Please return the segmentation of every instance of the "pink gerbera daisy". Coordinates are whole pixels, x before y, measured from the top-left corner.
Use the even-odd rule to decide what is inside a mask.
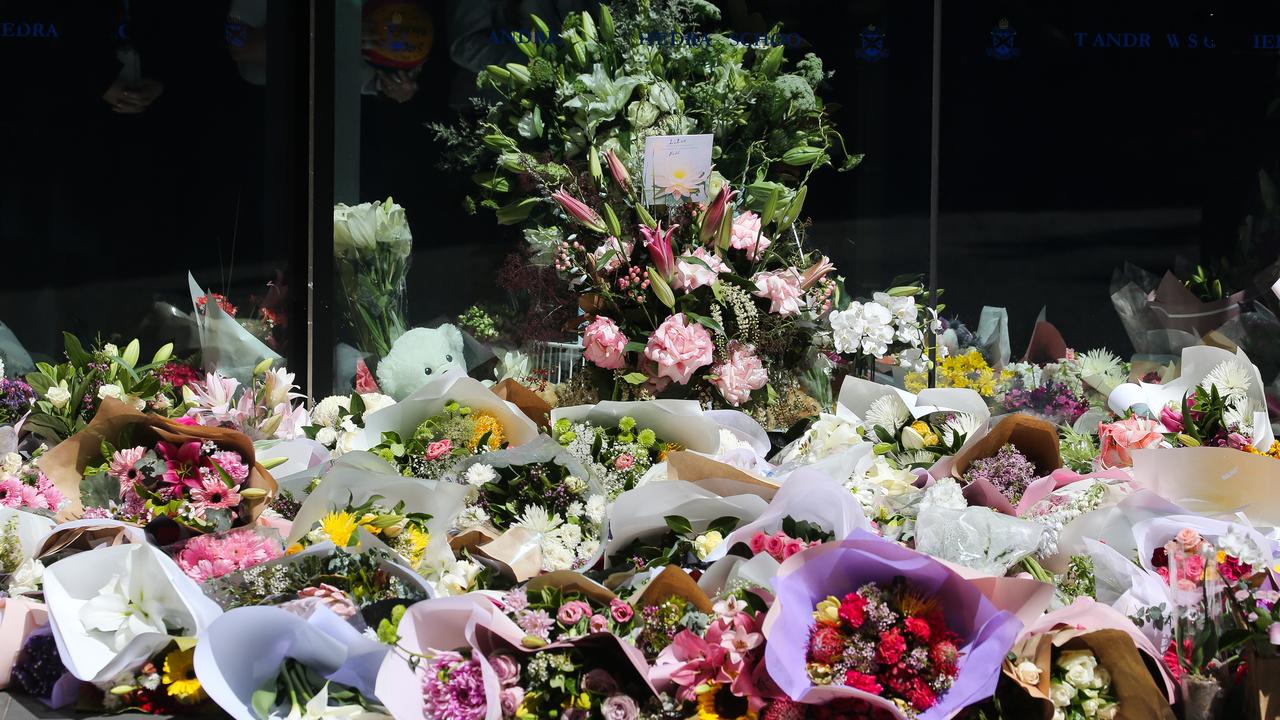
[[[246,569],[279,557],[282,553],[279,544],[264,536],[247,529],[230,532],[224,536],[220,550],[221,556],[230,560],[240,569]]]
[[[12,476],[8,476],[0,480],[0,506],[9,507],[19,507],[23,501],[23,485],[19,480]]]
[[[228,487],[221,479],[205,476],[200,486],[193,488],[190,492],[191,501],[199,513],[203,515],[205,511],[212,509],[226,509],[233,508],[239,505],[241,499],[236,487]]]
[[[141,478],[141,471],[137,466],[144,456],[146,451],[144,447],[135,447],[115,451],[108,468],[108,474],[120,480],[122,485],[134,486]]]

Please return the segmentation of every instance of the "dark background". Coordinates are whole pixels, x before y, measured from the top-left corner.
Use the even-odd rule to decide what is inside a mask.
[[[939,281],[948,309],[973,325],[983,304],[1008,306],[1016,353],[1042,306],[1076,348],[1106,345],[1126,355],[1131,350],[1107,298],[1110,276],[1126,259],[1159,274],[1183,257],[1194,263],[1235,256],[1239,225],[1258,209],[1257,174],[1263,168],[1280,177],[1279,52],[1251,50],[1253,33],[1280,34],[1280,11],[1274,3],[1034,2],[944,2],[942,46]],[[264,87],[242,80],[225,39],[229,2],[0,0],[0,22],[56,22],[59,39],[0,37],[0,69],[6,80],[6,111],[0,114],[0,239],[7,271],[0,286],[0,317],[34,354],[57,354],[61,331],[134,335],[158,299],[189,311],[184,272],[243,306],[282,270],[291,283],[290,248],[300,237],[273,231],[279,181],[272,154],[291,139],[265,101],[288,80],[275,77]],[[933,3],[922,0],[846,2],[726,2],[724,27],[739,31],[763,30],[766,17],[801,35],[806,46],[836,73],[825,93],[851,150],[868,154],[862,166],[849,174],[826,170],[815,177],[807,205],[812,237],[861,293],[881,288],[895,275],[928,270]],[[410,320],[425,324],[499,293],[491,278],[520,238],[485,211],[470,217],[461,208],[469,180],[436,169],[441,150],[423,124],[451,120],[472,78],[449,58],[451,3],[431,1],[436,39],[413,99],[403,105],[373,94],[359,97],[360,137],[338,137],[337,145],[359,148],[359,185],[355,201],[393,197],[408,210],[416,243],[410,282]],[[119,68],[114,55],[127,6],[128,35],[143,57],[144,74],[164,81],[164,94],[141,116],[120,116],[99,99]],[[1151,48],[1076,48],[1076,32],[1150,32]],[[861,33],[872,23],[885,33],[888,56],[875,63],[857,58]],[[1019,56],[1000,61],[987,53],[1001,17],[1014,32]],[[1167,49],[1166,33],[1209,35],[1218,47]],[[518,19],[521,3],[503,2],[493,12]],[[1275,258],[1254,254],[1244,259],[1261,267]],[[538,8],[572,6],[547,0]]]

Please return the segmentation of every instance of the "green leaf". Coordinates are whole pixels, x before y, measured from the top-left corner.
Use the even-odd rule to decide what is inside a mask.
[[[633,372],[623,375],[621,379],[630,384],[634,385],[638,385],[645,382],[649,377],[643,373],[637,372]]]
[[[73,365],[80,367],[86,367],[91,361],[91,356],[84,350],[80,341],[75,335],[64,331],[64,345],[69,359]]]
[[[716,531],[726,536],[738,526],[739,518],[735,516],[725,516],[714,519],[708,526],[708,531]]]
[[[772,221],[777,208],[777,204],[779,199],[779,191],[777,187],[771,188],[760,217],[761,228],[769,225]]]
[[[686,518],[676,515],[668,515],[663,518],[669,528],[677,534],[686,536],[694,533],[690,523]]]
[[[493,192],[500,193],[507,193],[510,189],[510,180],[508,176],[499,174],[495,172],[482,172],[471,175],[473,182]]]
[[[713,319],[684,309],[682,314],[718,334],[722,335],[726,333],[721,325]]]
[[[265,687],[259,689],[253,692],[251,698],[251,706],[255,715],[260,718],[267,718],[276,704],[277,693],[276,686],[277,678],[272,678]]]

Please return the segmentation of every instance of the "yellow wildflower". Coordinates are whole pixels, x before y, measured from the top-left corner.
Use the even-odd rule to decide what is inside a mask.
[[[355,532],[359,526],[356,519],[350,512],[330,512],[321,519],[321,528],[325,535],[338,547],[345,547],[349,545]]]
[[[474,423],[472,435],[468,443],[468,448],[474,451],[478,448],[482,439],[488,434],[485,444],[488,449],[493,450],[500,449],[505,441],[504,430],[499,420],[490,413],[482,411],[475,414],[473,418]]]
[[[167,686],[167,693],[181,703],[190,705],[199,703],[208,698],[197,678],[193,665],[194,647],[187,650],[176,650],[166,655],[163,664],[162,683]]]

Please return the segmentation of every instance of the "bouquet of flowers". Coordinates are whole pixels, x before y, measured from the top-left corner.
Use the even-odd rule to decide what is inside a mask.
[[[624,416],[612,427],[602,426],[589,422],[574,422],[565,417],[557,420],[552,429],[552,437],[601,481],[609,500],[615,500],[618,495],[635,487],[652,466],[665,461],[668,452],[683,449],[680,445],[659,439],[653,429],[638,426],[634,417]]]
[[[1091,650],[1063,650],[1054,661],[1050,684],[1049,697],[1054,706],[1054,720],[1083,720],[1087,718],[1097,718],[1101,720],[1114,720],[1120,708],[1111,685],[1111,676],[1105,667],[1099,666],[1098,660]]]
[[[239,381],[215,371],[207,374],[204,381],[189,383],[182,388],[182,395],[187,408],[186,415],[202,426],[225,427],[240,431],[255,441],[271,438],[288,440],[304,436],[304,426],[309,418],[305,405],[293,402],[303,396],[293,382],[294,375],[283,368],[271,368],[272,360],[267,358],[254,368],[251,384],[242,388]]]
[[[502,609],[526,634],[523,643],[526,647],[536,647],[587,636],[596,633],[608,633],[621,638],[632,638],[640,632],[642,621],[630,604],[607,593],[582,591],[572,586],[581,583],[579,578],[576,583],[566,584],[541,583],[537,590],[525,585],[504,593],[500,601]]]
[[[495,414],[485,410],[477,410],[450,400],[440,412],[422,421],[411,434],[404,437],[393,431],[383,432],[381,443],[373,448],[372,452],[395,466],[407,477],[430,479],[442,477],[462,459],[506,447],[507,438],[503,424]]]
[[[30,385],[21,379],[4,377],[2,362],[0,362],[0,426],[12,426],[21,420],[34,406],[37,396],[35,392]]]
[[[283,549],[279,538],[253,528],[239,528],[220,534],[199,535],[188,540],[172,556],[182,571],[197,582],[202,582],[234,572],[241,571],[283,556]]]
[[[1009,376],[1010,371],[992,368],[982,354],[977,348],[971,348],[963,353],[949,356],[939,361],[936,373],[936,387],[972,389],[984,398],[996,397],[998,384]],[[908,391],[919,392],[928,386],[927,377],[923,372],[912,372],[905,377],[904,384]]]
[[[964,473],[964,480],[968,483],[983,482],[988,484],[997,491],[1012,505],[1018,505],[1029,484],[1039,476],[1035,465],[1011,443],[1005,443],[993,456],[976,459]]]
[[[865,417],[866,439],[875,443],[875,454],[885,457],[895,468],[928,468],[940,458],[957,454],[978,427],[977,419],[966,413],[939,412],[915,419],[896,395],[883,395],[871,404]]]
[[[360,531],[365,531],[382,540],[403,559],[409,568],[416,568],[422,563],[431,540],[429,525],[431,514],[408,511],[404,499],[392,504],[384,502],[382,496],[374,495],[357,504],[349,493],[346,505],[327,512],[315,528],[303,535],[298,547],[329,541],[339,548],[354,547],[360,545]]]
[[[37,397],[23,429],[51,443],[57,443],[84,429],[97,413],[102,402],[108,398],[116,399],[139,411],[146,410],[163,414],[176,414],[181,401],[175,390],[186,373],[171,367],[172,343],[162,346],[147,364],[139,364],[140,344],[135,338],[122,350],[110,343],[100,343],[87,350],[73,334],[64,333],[67,362],[56,365],[37,363],[37,371],[26,376],[26,383]]]
[[[412,237],[404,209],[389,198],[382,202],[363,203],[353,206],[338,203],[334,208],[334,247],[340,294],[345,300],[344,316],[354,337],[356,347],[363,352],[385,357],[396,339],[407,329],[405,295],[409,258],[412,248]]]
[[[0,468],[0,507],[20,508],[36,511],[46,511],[50,513],[56,513],[64,508],[69,502],[67,496],[33,463],[23,461],[20,455],[13,453],[10,458],[16,461],[11,463],[6,461]]]
[[[292,658],[285,657],[280,664],[278,673],[273,680],[267,682],[253,697],[255,717],[262,720],[284,717],[312,717],[317,718],[338,717],[356,720],[390,720],[383,707],[374,700],[367,697],[356,688],[330,680],[310,667]]]
[[[352,450],[364,426],[364,415],[392,405],[396,402],[388,396],[374,392],[354,392],[349,396],[329,396],[316,403],[310,414],[310,424],[303,429],[308,437],[317,441],[330,451],[331,456],[337,457]]]
[[[850,374],[867,378],[873,373],[876,363],[887,359],[917,373],[927,367],[925,330],[938,331],[936,313],[944,307],[929,308],[922,314],[915,298],[925,294],[924,285],[917,279],[897,278],[888,292],[875,292],[870,300],[862,301],[852,300],[829,315],[834,349]],[[908,383],[913,382],[914,374],[908,376]]]
[[[584,568],[589,565],[599,552],[606,502],[602,491],[581,466],[554,441],[543,439],[526,446],[466,459],[449,475],[453,480],[472,488],[465,508],[455,521],[457,534],[464,535],[476,530],[478,540],[489,539],[478,549],[485,554],[508,564],[519,581],[543,572]]]
[[[710,521],[702,531],[695,530],[688,519],[679,515],[668,515],[664,517],[668,530],[657,537],[637,537],[610,555],[605,566],[613,568],[632,568],[636,570],[644,570],[663,567],[673,564],[683,567],[696,567],[707,562],[710,555],[740,523],[743,519],[732,515],[719,517]]]

